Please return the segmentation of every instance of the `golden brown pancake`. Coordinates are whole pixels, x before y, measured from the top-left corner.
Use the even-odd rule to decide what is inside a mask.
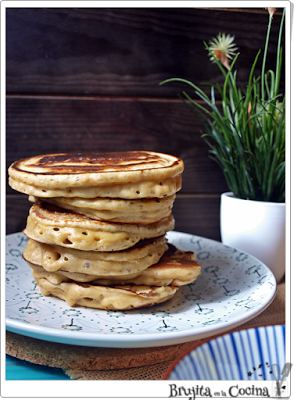
[[[53,244],[86,251],[117,251],[126,249],[132,247],[141,240],[161,236],[174,228],[174,220],[172,215],[167,218],[151,224],[124,224],[93,220],[79,214],[61,209],[49,204],[40,202],[33,204],[30,210],[24,234],[31,239],[48,244]]]
[[[65,209],[70,210],[88,217],[94,219],[112,222],[131,223],[152,223],[168,217],[171,213],[172,208],[175,198],[175,194],[164,198],[127,199],[101,198],[77,198],[61,197],[47,198],[42,200]],[[34,202],[41,201],[43,198],[37,198],[33,196],[29,196],[29,201]]]
[[[168,245],[164,235],[174,228],[174,219],[171,212],[176,192],[181,189],[184,164],[180,158],[166,154],[147,151],[129,151],[129,152],[95,153],[72,153],[50,154],[31,157],[15,161],[9,168],[9,183],[12,188],[30,196],[32,201],[37,200],[30,210],[24,232],[29,240],[23,255],[32,269],[33,275],[43,294],[58,297],[64,300],[71,306],[82,306],[108,310],[126,310],[159,304],[173,297],[179,286],[192,283],[201,272],[201,265],[195,261],[195,255],[191,252],[182,252]]]
[[[99,276],[76,272],[68,272],[61,270],[53,272],[47,271],[40,263],[39,257],[30,262],[33,258],[31,253],[28,258],[24,251],[24,257],[33,271],[35,279],[45,278],[54,284],[59,284],[62,282],[68,282],[72,281],[79,282],[92,282],[93,284],[105,286],[124,285],[163,286],[181,286],[193,283],[201,273],[201,264],[196,261],[196,255],[192,252],[184,252],[177,249],[173,246],[169,244],[169,249],[158,262],[141,271],[124,275],[115,274],[112,267],[111,262],[109,262],[108,269],[105,276],[101,275]]]
[[[81,197],[85,198],[102,197],[136,198],[153,197],[161,198],[174,194],[181,186],[181,174],[184,168],[183,161],[177,157],[165,154],[145,151],[128,151],[130,152],[102,153],[51,154],[32,157],[16,161],[9,168],[9,183],[14,189],[27,194],[42,197]]]
[[[131,248],[125,250],[113,252],[82,251],[61,246],[44,244],[31,239],[28,241],[23,253],[23,257],[26,261],[43,267],[46,271],[51,272],[64,271],[68,273],[77,273],[80,277],[86,274],[87,278],[82,281],[90,281],[95,279],[99,276],[107,277],[108,276],[124,276],[140,272],[159,261],[162,256],[168,249],[167,240],[163,235],[161,237],[143,240],[139,242]]]
[[[111,287],[95,285],[91,283],[65,282],[58,284],[54,284],[45,278],[36,278],[36,282],[44,296],[52,295],[66,301],[70,307],[81,305],[79,306],[108,310],[128,310],[151,306],[162,303],[170,299],[174,296],[178,289],[177,287],[169,286],[165,286],[157,287],[128,285]]]

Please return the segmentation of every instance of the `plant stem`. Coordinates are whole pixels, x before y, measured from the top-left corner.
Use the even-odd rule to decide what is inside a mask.
[[[278,41],[277,49],[276,68],[276,73],[275,92],[274,91],[276,97],[277,93],[278,95],[280,78],[281,68],[281,62],[280,58],[281,46],[281,40],[282,36],[283,24],[285,16],[285,10],[284,8],[283,12],[280,25]]]
[[[269,14],[269,21],[268,26],[266,39],[264,51],[262,67],[261,80],[262,81],[261,88],[261,92],[262,98],[261,96],[262,103],[264,106],[265,99],[264,90],[265,82],[264,84],[265,73],[265,69],[267,54],[269,39],[272,22],[272,18]]]

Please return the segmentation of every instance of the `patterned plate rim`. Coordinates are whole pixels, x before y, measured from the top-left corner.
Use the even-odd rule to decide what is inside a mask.
[[[249,254],[242,252],[255,262],[259,263],[267,272],[270,277],[271,288],[272,290],[266,293],[266,298],[257,306],[244,313],[240,316],[234,318],[230,321],[220,322],[216,325],[209,325],[200,329],[188,329],[175,332],[147,333],[128,335],[119,334],[115,335],[76,331],[63,330],[58,328],[51,328],[46,326],[23,322],[6,316],[6,330],[26,336],[47,341],[74,345],[113,348],[135,348],[174,345],[196,340],[203,339],[226,332],[235,328],[255,317],[267,308],[274,299],[277,287],[275,278],[266,265]],[[189,240],[194,243],[198,240],[220,247],[228,247],[214,240],[191,234],[175,231],[167,233],[168,238],[171,243],[176,239],[185,243]],[[20,232],[6,236],[6,243],[12,238],[17,235],[24,235]],[[193,250],[193,246],[188,245],[184,250]],[[236,251],[240,253],[240,250],[232,249]]]

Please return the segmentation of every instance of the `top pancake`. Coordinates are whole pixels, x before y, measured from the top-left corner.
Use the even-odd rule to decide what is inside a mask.
[[[114,186],[127,184],[146,183],[154,182],[160,185],[161,181],[165,181],[172,180],[183,172],[184,166],[183,161],[177,157],[165,154],[146,151],[131,151],[127,152],[97,153],[68,153],[41,155],[16,161],[9,167],[10,184],[14,189],[33,195],[43,193],[44,198],[53,191],[66,190],[69,194],[69,188],[83,188],[85,189],[100,186]],[[28,190],[27,187],[32,187],[32,190]]]

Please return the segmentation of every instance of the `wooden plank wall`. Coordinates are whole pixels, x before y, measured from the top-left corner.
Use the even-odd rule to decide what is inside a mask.
[[[217,67],[210,62],[203,44],[221,32],[234,35],[240,54],[236,64],[240,84],[245,85],[252,63],[259,49],[263,48],[268,21],[268,15],[266,9],[139,8],[7,8],[6,13],[6,87],[7,93],[6,112],[7,168],[13,161],[25,157],[52,152],[146,150],[165,152],[181,157],[185,163],[182,189],[177,197],[173,211],[177,230],[219,240],[219,208],[220,194],[228,189],[222,173],[217,164],[208,157],[208,148],[201,137],[202,126],[177,96],[187,87],[177,84],[158,86],[162,80],[172,77],[179,77],[191,80],[196,84],[221,82],[222,77]],[[24,229],[30,204],[25,195],[19,194],[7,186],[7,234]],[[275,69],[275,56],[277,36],[281,15],[279,10],[274,17],[267,67]],[[260,57],[256,72],[262,68]]]

